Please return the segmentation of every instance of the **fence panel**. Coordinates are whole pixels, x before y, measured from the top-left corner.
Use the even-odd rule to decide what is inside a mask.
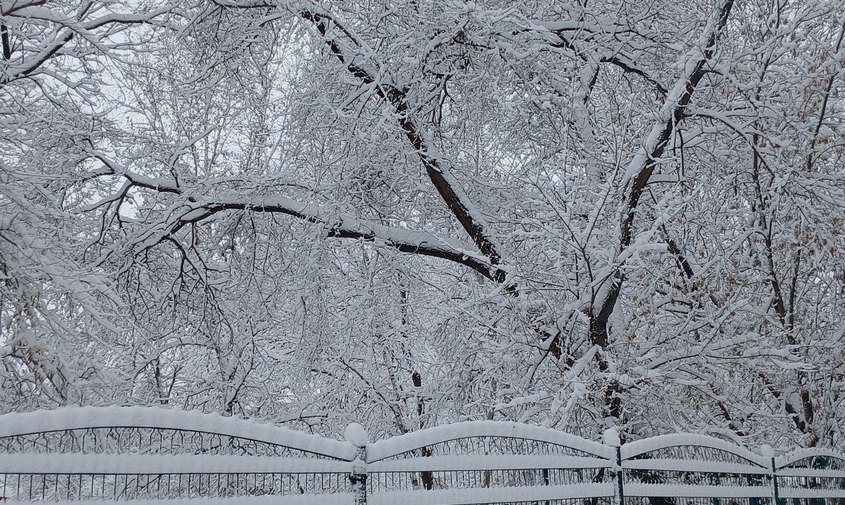
[[[356,449],[349,443],[325,439],[272,426],[219,416],[164,409],[127,407],[123,408],[80,408],[0,416],[0,497],[9,501],[169,500],[201,497],[203,504],[214,498],[282,496],[302,501],[306,495],[318,495],[323,503],[353,504],[349,478]]]
[[[772,505],[771,459],[718,439],[700,435],[676,434],[656,437],[626,444],[621,448],[624,479],[623,485],[626,504],[677,505],[681,504],[700,505]]]
[[[367,447],[367,454],[370,504],[434,504],[451,505],[485,503],[508,504],[524,503],[561,504],[609,504],[614,492],[610,471],[615,453],[613,449],[598,443],[552,430],[510,422],[476,421],[432,428],[374,443]]]
[[[775,468],[780,505],[845,505],[845,454],[821,449],[802,449],[775,459]]]

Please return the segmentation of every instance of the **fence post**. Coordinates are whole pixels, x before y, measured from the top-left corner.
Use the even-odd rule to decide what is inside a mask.
[[[760,447],[760,453],[764,456],[768,456],[770,460],[770,473],[771,489],[773,500],[773,505],[779,505],[780,498],[779,497],[779,489],[777,480],[776,461],[773,448],[767,444]]]
[[[611,465],[611,477],[614,481],[614,488],[613,505],[624,505],[624,478],[622,466],[621,445],[619,434],[616,428],[610,428],[604,431],[603,440],[604,444],[615,449],[615,460]]]
[[[772,481],[774,504],[772,505],[779,505],[780,501],[779,492],[779,488],[777,478],[775,457],[771,457],[772,473]]]
[[[357,423],[351,423],[347,427],[344,433],[344,438],[357,448],[356,458],[352,461],[353,465],[352,471],[349,477],[354,495],[355,505],[367,505],[367,458],[366,451],[368,435],[362,426]]]

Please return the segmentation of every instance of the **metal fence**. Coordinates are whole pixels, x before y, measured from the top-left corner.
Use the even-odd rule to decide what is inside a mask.
[[[754,452],[715,438],[688,434],[664,435],[620,445],[611,437],[600,443],[548,429],[515,423],[484,421],[441,426],[369,444],[361,426],[351,425],[344,442],[323,438],[269,425],[219,416],[154,408],[115,407],[107,408],[73,408],[0,416],[0,501],[45,501],[83,503],[87,501],[130,501],[161,504],[192,498],[198,503],[338,504],[461,505],[477,504],[620,505],[845,505],[845,454],[828,450],[797,450],[777,457],[770,451]]]

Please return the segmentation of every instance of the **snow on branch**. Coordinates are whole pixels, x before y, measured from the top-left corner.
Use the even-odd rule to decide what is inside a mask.
[[[625,175],[626,183],[630,185],[620,233],[620,250],[631,244],[633,229],[633,220],[639,200],[659,159],[663,154],[677,123],[682,119],[696,89],[707,70],[704,65],[715,55],[717,38],[725,26],[733,4],[733,0],[724,0],[716,19],[710,23],[694,48],[690,52],[684,65],[683,75],[678,78],[659,110],[657,118],[643,144],[628,166]]]
[[[3,56],[8,66],[0,74],[0,86],[30,76],[38,71],[55,56],[64,50],[69,43],[76,38],[85,40],[100,51],[107,52],[102,42],[111,34],[107,31],[95,33],[96,29],[116,25],[151,24],[157,19],[174,10],[173,5],[169,4],[161,8],[139,13],[112,12],[93,19],[85,18],[95,12],[90,7],[69,12],[63,12],[47,6],[48,2],[38,1],[23,2],[7,1],[0,3],[0,14],[5,17],[16,18],[30,24],[44,24],[52,26],[40,40],[35,40],[32,47],[22,46],[15,55],[9,41],[9,27],[3,21]],[[25,38],[26,30],[21,30],[20,34]]]
[[[668,91],[651,72],[639,65],[636,61],[636,57],[628,54],[620,47],[617,38],[618,26],[613,22],[606,20],[598,20],[592,23],[581,21],[551,21],[523,20],[519,23],[525,27],[517,30],[512,34],[530,32],[542,34],[548,41],[549,45],[569,50],[585,61],[592,61],[612,64],[627,72],[639,76],[649,83],[661,96],[665,96]],[[607,41],[598,39],[601,34]],[[575,35],[583,39],[578,40]]]
[[[200,222],[224,211],[242,211],[283,214],[323,226],[328,237],[356,239],[378,242],[403,252],[439,258],[469,267],[484,276],[493,280],[502,275],[501,270],[491,263],[487,258],[473,250],[472,246],[453,239],[440,237],[428,232],[374,223],[315,204],[302,202],[282,196],[261,197],[252,195],[242,195],[219,197],[204,197],[185,190],[174,182],[144,176],[130,171],[102,155],[96,155],[97,159],[105,163],[104,167],[92,173],[93,177],[116,175],[123,177],[126,181],[114,195],[88,207],[87,211],[108,205],[124,197],[133,186],[159,192],[179,195],[185,198],[174,204],[163,221],[153,225],[135,241],[136,253],[149,248],[175,233],[185,225]]]
[[[360,239],[371,241],[378,241],[403,252],[434,257],[454,262],[468,267],[493,280],[501,271],[467,245],[455,240],[438,237],[428,232],[376,224],[345,214],[336,214],[318,205],[305,203],[279,196],[267,198],[224,198],[211,201],[199,202],[198,206],[186,213],[180,221],[180,225],[201,220],[222,211],[239,210],[286,214],[316,224],[323,225],[329,237]]]
[[[683,67],[683,73],[676,81],[659,110],[650,132],[629,164],[624,175],[624,183],[626,187],[626,195],[622,210],[619,237],[619,252],[623,252],[631,245],[634,235],[634,220],[640,199],[659,160],[662,156],[676,127],[677,123],[683,119],[686,108],[690,103],[699,83],[707,71],[706,65],[715,55],[717,41],[726,24],[733,6],[733,0],[723,0],[719,9],[714,17],[708,24],[695,47],[689,52]],[[612,313],[621,290],[623,280],[618,270],[609,288],[600,301],[591,332],[591,341],[601,345],[607,345],[607,323]]]
[[[493,238],[490,227],[441,158],[427,134],[413,119],[411,105],[405,89],[388,79],[376,60],[374,51],[357,38],[329,12],[315,5],[305,3],[299,4],[298,15],[311,22],[323,38],[331,53],[347,67],[348,71],[365,85],[372,85],[376,93],[392,105],[396,113],[399,125],[425,168],[428,176],[441,198],[491,265],[500,265],[502,248]],[[506,272],[502,269],[494,269],[492,279],[500,283],[506,282]]]

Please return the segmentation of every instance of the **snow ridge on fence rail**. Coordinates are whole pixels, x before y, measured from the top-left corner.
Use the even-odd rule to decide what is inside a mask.
[[[696,446],[707,447],[715,450],[722,451],[732,454],[752,464],[767,468],[771,464],[770,459],[747,449],[713,437],[697,434],[667,434],[630,442],[621,447],[622,459],[632,459],[644,454],[652,453],[659,450],[689,446]]]
[[[264,423],[192,411],[184,411],[154,407],[67,407],[46,411],[0,415],[0,438],[59,431],[118,428],[140,428],[197,432],[220,435],[285,447],[340,460],[353,460],[357,451],[351,444]]]
[[[489,437],[530,440],[567,448],[592,456],[609,459],[614,457],[615,452],[611,447],[579,437],[550,429],[513,422],[495,421],[469,421],[461,423],[434,427],[376,442],[368,446],[368,462],[375,462],[425,447],[429,447],[441,443],[461,439]]]
[[[33,500],[80,504],[116,500],[159,505],[180,503],[383,504],[429,504],[452,505],[530,503],[549,505],[611,505],[656,503],[678,505],[845,505],[845,454],[825,449],[801,449],[777,457],[769,450],[760,454],[716,438],[692,434],[662,435],[617,446],[613,436],[600,443],[545,428],[509,422],[477,421],[436,427],[368,444],[362,427],[351,424],[344,441],[332,440],[271,425],[215,415],[150,407],[85,407],[0,416],[0,501]]]

